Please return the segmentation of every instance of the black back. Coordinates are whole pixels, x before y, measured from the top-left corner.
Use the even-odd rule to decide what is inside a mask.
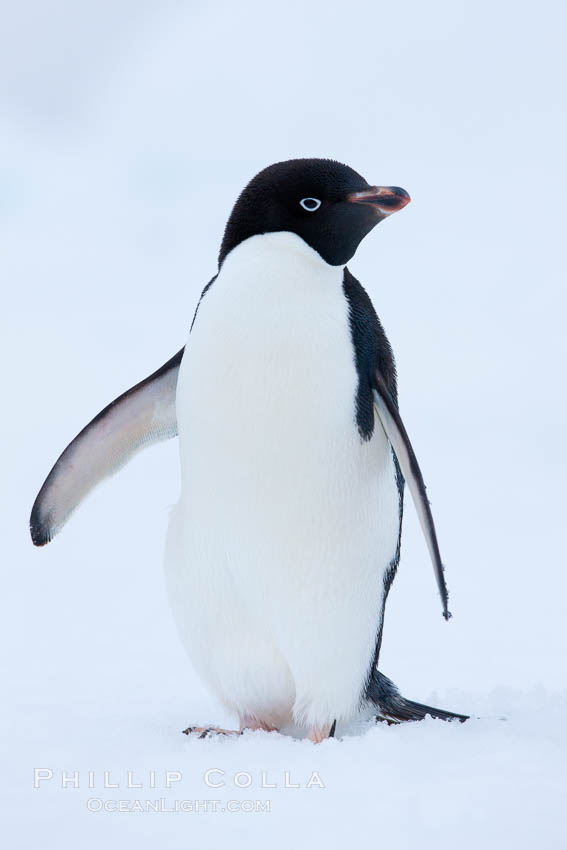
[[[380,371],[392,399],[397,409],[397,379],[395,363],[392,349],[369,296],[357,279],[345,267],[343,283],[343,287],[348,304],[351,333],[358,379],[358,386],[356,398],[356,420],[361,439],[369,440],[374,432],[375,422],[373,391],[373,375],[376,368]],[[395,555],[384,578],[384,594],[381,602],[382,608],[373,661],[369,673],[369,684],[373,681],[371,674],[378,662],[382,639],[385,603],[391,586],[396,574],[400,557],[403,508],[404,481],[395,453],[394,459],[399,497],[399,528],[398,541]]]
[[[359,431],[363,440],[370,440],[374,430],[373,373],[379,368],[393,401],[397,404],[397,377],[393,352],[370,298],[358,280],[345,267],[343,282],[343,289],[348,303],[351,332],[355,355],[355,360],[359,381],[356,403],[356,418]]]

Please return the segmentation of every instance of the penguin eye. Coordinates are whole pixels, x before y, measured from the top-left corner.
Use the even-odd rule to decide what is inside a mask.
[[[301,207],[309,212],[313,212],[319,209],[321,205],[321,200],[311,197],[306,197],[308,198],[303,198],[300,202]]]

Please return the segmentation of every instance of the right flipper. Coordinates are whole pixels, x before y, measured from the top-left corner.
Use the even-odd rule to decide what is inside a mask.
[[[177,428],[175,399],[178,373],[184,350],[182,349],[153,374],[122,394],[97,415],[66,448],[53,467],[36,498],[30,517],[30,531],[33,543],[37,546],[45,545],[59,532],[72,513],[90,492],[103,480],[120,469],[143,447],[176,436]]]
[[[421,704],[402,697],[394,683],[374,667],[366,692],[366,698],[371,705],[378,710],[377,720],[381,720],[392,723],[423,720],[427,715],[437,719],[465,722],[470,717]]]
[[[431,558],[442,603],[444,619],[448,620],[452,616],[448,610],[448,592],[444,576],[444,569],[441,559],[434,522],[422,474],[406,430],[395,403],[379,370],[374,372],[374,392],[375,406],[383,428],[395,454],[403,476],[410,490]]]

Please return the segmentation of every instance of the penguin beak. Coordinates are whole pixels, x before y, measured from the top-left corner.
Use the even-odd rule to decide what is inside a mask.
[[[376,208],[379,213],[386,216],[400,210],[408,204],[411,199],[408,193],[403,189],[399,187],[389,187],[375,186],[363,191],[351,193],[346,199],[349,202],[370,205]]]

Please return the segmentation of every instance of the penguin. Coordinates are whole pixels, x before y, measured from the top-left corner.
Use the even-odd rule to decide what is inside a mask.
[[[386,601],[399,564],[405,483],[413,498],[434,570],[445,619],[449,618],[447,589],[434,523],[421,471],[399,412],[396,369],[392,349],[367,292],[347,267],[361,241],[376,225],[411,202],[408,193],[399,187],[371,185],[351,167],[330,159],[296,159],[269,165],[250,181],[237,200],[224,231],[216,274],[204,289],[193,316],[187,344],[162,367],[109,404],[79,434],[59,457],[34,502],[30,522],[32,542],[39,547],[51,541],[91,490],[147,445],[179,435],[181,495],[170,516],[165,552],[165,572],[169,600],[184,646],[203,683],[240,722],[236,730],[189,726],[187,734],[240,733],[246,729],[282,730],[292,726],[315,743],[333,735],[336,728],[369,711],[379,720],[395,723],[426,717],[464,721],[468,717],[408,700],[378,668]]]

